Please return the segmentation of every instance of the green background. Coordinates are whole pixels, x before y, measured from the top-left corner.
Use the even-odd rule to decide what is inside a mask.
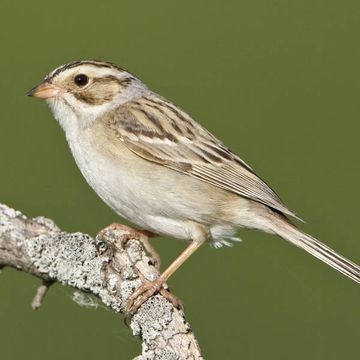
[[[21,210],[29,216],[45,215],[55,220],[64,230],[88,232],[93,235],[104,226],[120,219],[104,205],[83,179],[71,156],[62,131],[44,104],[24,96],[26,91],[41,80],[46,73],[61,64],[74,60],[92,58],[112,61],[129,69],[156,91],[174,101],[215,134],[244,159],[278,192],[286,204],[308,223],[300,226],[354,260],[360,263],[359,218],[358,203],[360,199],[359,131],[360,57],[360,1],[299,0],[187,1],[107,1],[99,2],[64,0],[60,2],[2,0],[0,11],[0,98],[0,201]],[[345,359],[359,357],[359,286],[295,247],[275,237],[256,232],[242,231],[243,243],[221,250],[205,247],[192,257],[170,280],[171,289],[185,301],[187,314],[207,359]],[[36,312],[31,311],[30,304],[39,280],[6,268],[0,276],[0,357],[6,359],[130,359],[140,353],[140,343],[123,324],[121,317],[102,307],[95,309],[81,308],[71,300],[72,290],[58,285],[51,289],[42,308]],[[169,264],[186,244],[173,239],[157,238],[153,242],[162,256],[163,264]]]

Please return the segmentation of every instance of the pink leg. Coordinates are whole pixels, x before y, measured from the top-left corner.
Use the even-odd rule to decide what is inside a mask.
[[[153,281],[147,281],[136,290],[134,292],[129,298],[127,306],[127,310],[128,314],[136,312],[138,308],[152,296],[156,293],[159,292],[166,298],[176,306],[180,306],[178,305],[182,302],[166,290],[162,288],[164,284],[169,278],[190,256],[201,246],[203,242],[194,240],[175,260],[160,276],[159,278]],[[139,296],[141,298],[138,300]]]

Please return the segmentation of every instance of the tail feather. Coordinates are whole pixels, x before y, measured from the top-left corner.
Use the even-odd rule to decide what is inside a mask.
[[[353,280],[358,283],[360,283],[360,266],[341,255],[315,238],[305,233],[298,229],[285,218],[276,217],[275,224],[273,231],[286,240],[303,249]]]

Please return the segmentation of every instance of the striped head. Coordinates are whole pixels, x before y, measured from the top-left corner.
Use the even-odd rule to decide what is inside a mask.
[[[86,127],[106,112],[128,101],[133,100],[149,92],[146,86],[134,76],[127,71],[111,63],[93,60],[75,61],[74,62],[60,66],[46,76],[43,82],[29,91],[27,95],[43,99],[48,103],[55,117],[60,123],[64,130],[73,129],[79,126]]]

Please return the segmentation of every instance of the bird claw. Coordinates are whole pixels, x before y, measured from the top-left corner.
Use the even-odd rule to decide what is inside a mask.
[[[170,291],[164,288],[163,288],[158,292],[176,308],[180,310],[184,310],[184,304],[182,300],[176,296],[171,293],[170,292]]]
[[[108,231],[120,230],[125,231],[131,234],[142,243],[145,249],[150,256],[153,264],[157,270],[160,270],[161,260],[160,256],[148,239],[157,235],[147,230],[138,230],[126,225],[121,224],[117,223],[112,223],[103,229],[98,233],[97,238],[104,238]],[[123,241],[121,245],[123,248],[131,237],[126,237]]]
[[[159,293],[167,300],[172,303],[174,307],[178,308],[183,309],[183,304],[181,300],[164,288],[165,281],[159,277],[157,280],[151,281],[146,280],[140,287],[135,290],[128,300],[126,311],[126,317],[129,318],[136,313],[139,308],[150,298],[158,293]]]
[[[144,280],[146,281],[132,293],[128,300],[126,312],[132,314],[136,312],[150,297],[159,292],[165,282],[160,278],[153,281]]]

